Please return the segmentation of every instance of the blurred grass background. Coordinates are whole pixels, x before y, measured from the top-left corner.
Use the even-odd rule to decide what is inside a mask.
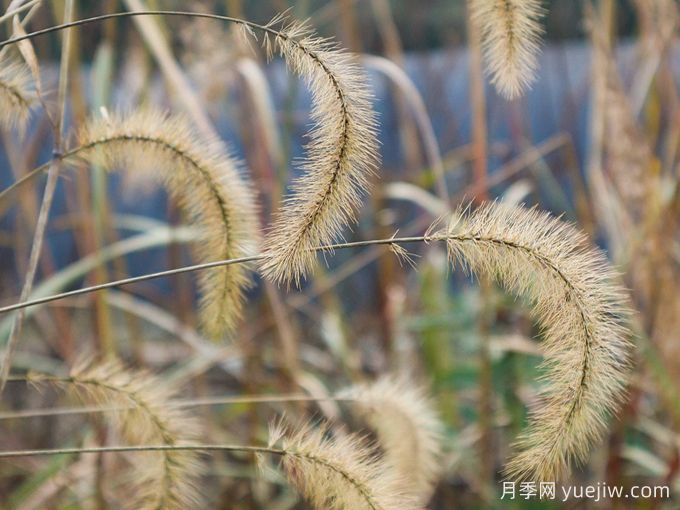
[[[525,424],[527,406],[537,390],[540,338],[525,304],[449,269],[442,246],[415,247],[417,272],[381,249],[336,253],[301,290],[288,293],[261,283],[251,293],[246,321],[224,351],[204,341],[196,330],[194,278],[183,275],[64,301],[32,311],[14,368],[60,373],[85,350],[119,355],[135,366],[148,366],[182,383],[187,396],[305,392],[317,396],[389,371],[408,371],[429,382],[446,426],[446,473],[429,508],[677,508],[680,461],[678,427],[678,333],[667,316],[678,315],[677,218],[673,210],[641,235],[649,243],[668,242],[671,253],[660,264],[655,244],[642,262],[612,251],[612,235],[602,225],[599,191],[591,185],[588,166],[600,143],[592,129],[599,107],[593,98],[592,49],[584,23],[584,1],[554,0],[546,3],[546,38],[536,84],[525,98],[508,104],[487,83],[483,90],[485,113],[474,109],[474,58],[468,51],[464,1],[349,0],[245,1],[147,0],[148,9],[203,10],[265,22],[286,9],[294,18],[310,18],[313,27],[357,53],[384,56],[397,67],[386,73],[385,62],[365,59],[380,116],[383,165],[350,240],[420,232],[449,206],[482,196],[542,207],[579,224],[620,266],[640,310],[635,333],[640,353],[628,403],[610,425],[611,434],[592,455],[590,464],[576,470],[570,484],[671,485],[673,501],[500,502],[500,472],[512,441]],[[160,33],[218,131],[246,164],[261,196],[263,224],[267,224],[285,189],[291,160],[301,155],[308,123],[309,95],[302,84],[287,75],[282,65],[244,47],[226,26],[203,20],[157,19]],[[192,238],[175,206],[164,193],[81,167],[60,179],[35,292],[45,294],[191,263],[187,244]],[[78,30],[68,124],[74,129],[101,106],[127,108],[146,102],[177,110],[184,109],[174,84],[134,23],[127,20],[89,25]],[[675,35],[671,46],[663,49],[636,120],[655,153],[645,171],[669,176],[660,193],[677,198],[678,55]],[[93,508],[90,486],[72,487],[55,473],[76,472],[75,458],[19,461],[0,465],[0,500],[5,508]],[[214,508],[306,508],[275,479],[264,484],[247,458],[223,457],[211,463],[207,496]],[[36,181],[10,201],[0,201],[0,303],[14,303],[19,295],[43,182]],[[199,408],[215,441],[263,440],[269,419],[283,412],[304,416],[335,415],[337,405],[246,405]],[[648,54],[643,51],[655,28],[644,27],[635,2],[602,0],[594,7],[610,15],[610,32],[625,88],[633,90]],[[102,431],[98,420],[79,416],[1,420],[1,449],[59,446]],[[44,115],[37,113],[23,145],[4,132],[0,152],[0,185],[4,187],[49,157],[51,142]],[[13,385],[2,404],[4,410],[66,405],[57,394]],[[51,35],[34,40],[48,88],[55,89],[59,37]],[[77,2],[78,18],[126,9],[125,1]],[[36,13],[30,28],[37,29],[59,22],[64,2],[53,0]],[[650,298],[634,277],[641,266],[660,269],[655,285],[665,291]],[[476,181],[481,150],[488,167],[486,187]],[[437,194],[436,166],[443,169],[449,196]],[[0,338],[6,338],[8,318],[1,316]],[[480,122],[485,124],[484,140],[474,137]],[[625,245],[634,241],[625,237],[613,240]]]

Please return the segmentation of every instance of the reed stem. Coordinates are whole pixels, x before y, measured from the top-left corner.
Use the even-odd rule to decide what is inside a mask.
[[[24,301],[28,299],[32,290],[43,244],[44,236],[55,191],[61,167],[61,159],[53,158],[49,168],[47,181],[33,239],[27,272],[21,294],[20,300]],[[60,154],[63,149],[63,135],[65,119],[71,43],[71,30],[64,33],[62,46],[58,95],[59,107],[57,121],[54,131],[54,154]],[[21,310],[14,318],[0,368],[0,395],[4,389],[10,371],[13,354],[17,346],[23,324],[24,314]],[[64,19],[69,20],[73,19],[74,5],[74,0],[67,0],[65,6]]]

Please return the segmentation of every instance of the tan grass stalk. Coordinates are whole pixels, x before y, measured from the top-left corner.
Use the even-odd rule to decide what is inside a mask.
[[[607,164],[608,175],[618,193],[633,221],[640,222],[643,218],[645,210],[653,204],[652,193],[656,185],[652,169],[653,157],[651,146],[644,132],[639,126],[618,70],[616,60],[608,43],[604,37],[602,25],[593,14],[590,19],[594,58],[599,64],[603,89],[602,104],[604,127],[603,149]]]
[[[469,0],[473,22],[481,29],[482,44],[492,82],[500,94],[509,99],[517,98],[528,88],[535,79],[541,35],[543,31],[540,20],[543,14],[540,0]]]
[[[13,7],[11,3],[8,8],[4,14],[0,15],[0,24],[4,23],[5,21],[18,15],[25,11],[33,8],[43,0],[32,0],[30,1]]]
[[[668,56],[673,46],[680,22],[680,7],[675,0],[634,0],[640,32],[638,42],[638,58],[635,65],[636,69],[630,89],[631,107],[636,117],[641,111],[648,96],[654,79],[660,69],[661,64]]]
[[[31,107],[34,99],[30,69],[24,64],[12,60],[8,58],[0,59],[0,128],[24,131],[30,116]]]
[[[567,472],[573,459],[584,461],[590,446],[603,434],[605,417],[616,409],[623,396],[630,349],[624,324],[627,316],[627,299],[603,253],[589,246],[586,236],[567,224],[535,209],[530,210],[499,204],[486,204],[474,212],[455,215],[449,226],[430,237],[447,241],[452,264],[459,263],[476,274],[492,276],[510,292],[529,298],[536,321],[541,327],[545,354],[543,382],[545,386],[539,403],[531,413],[530,425],[516,443],[517,453],[508,464],[505,474],[512,479],[555,481]]]
[[[593,203],[594,217],[606,236],[612,259],[618,261],[623,259],[627,250],[626,241],[626,231],[631,228],[631,221],[628,217],[628,212],[611,182],[606,177],[604,171],[605,131],[605,101],[607,85],[607,66],[606,53],[611,52],[615,2],[608,0],[602,0],[596,10],[590,3],[586,3],[585,20],[593,42],[591,69],[592,82],[590,103],[591,109],[589,122],[590,142],[586,164],[586,176],[590,195],[598,198]]]
[[[33,286],[42,250],[45,233],[61,167],[61,161],[54,156],[48,166],[48,178],[43,192],[43,196],[34,231],[27,268],[20,296],[21,302],[29,299]],[[69,67],[72,45],[72,30],[68,30],[63,34],[60,61],[58,92],[58,115],[55,121],[51,121],[54,139],[53,154],[63,153],[64,141],[64,127],[66,111],[66,101],[69,73]],[[0,368],[0,394],[3,391],[12,365],[12,359],[22,332],[26,312],[22,310],[12,318],[9,333]],[[66,0],[64,4],[64,21],[72,21],[74,10],[75,0]]]
[[[198,440],[200,426],[186,412],[171,404],[176,392],[170,385],[147,372],[129,370],[115,360],[99,364],[83,364],[75,367],[68,378],[59,379],[37,376],[31,379],[35,382],[48,382],[56,385],[75,395],[89,405],[106,406],[114,411],[115,421],[125,439],[132,444],[159,444],[171,446],[181,446]],[[197,479],[203,470],[196,452],[180,450],[148,452],[145,457],[135,458],[132,480],[135,495],[125,494],[121,500],[126,508],[141,510],[177,510],[197,507],[200,499],[196,486]]]
[[[292,183],[292,196],[287,198],[279,215],[275,220],[265,245],[267,258],[263,266],[263,274],[280,284],[300,283],[312,266],[316,258],[313,248],[330,242],[339,236],[343,228],[353,221],[363,193],[368,185],[368,177],[375,168],[377,157],[377,145],[375,129],[375,117],[370,104],[370,96],[363,73],[351,57],[329,41],[314,36],[305,24],[293,24],[285,28],[271,40],[265,37],[265,44],[270,55],[276,48],[291,70],[308,81],[312,93],[313,105],[311,116],[315,126],[310,133],[306,159],[301,165],[302,176]]]
[[[196,95],[190,82],[174,56],[170,45],[160,25],[154,19],[144,16],[135,16],[134,21],[151,54],[158,64],[159,68],[170,85],[181,106],[192,121],[202,136],[215,137],[217,134],[205,107]],[[125,0],[124,3],[130,14],[146,11],[146,3],[142,0]]]
[[[376,432],[381,446],[384,450],[387,462],[396,469],[397,473],[403,480],[405,489],[416,497],[423,506],[430,498],[440,473],[442,425],[432,403],[423,388],[417,387],[406,378],[383,377],[373,384],[353,387],[341,393],[340,397],[348,397],[352,409],[366,420]]]
[[[288,481],[318,510],[396,510],[421,508],[403,489],[402,481],[389,466],[380,460],[374,447],[364,439],[353,434],[330,436],[327,428],[322,426],[317,428],[306,426],[290,433],[281,426],[273,426],[270,435],[270,448],[279,442],[284,453],[282,462]]]
[[[110,118],[93,120],[81,131],[79,155],[107,169],[123,168],[128,172],[157,175],[205,234],[196,249],[198,258],[203,262],[242,257],[254,252],[257,242],[258,223],[252,191],[239,174],[236,163],[219,141],[197,137],[182,117],[142,110],[125,116],[115,115]],[[217,338],[234,329],[244,303],[244,291],[250,283],[249,272],[243,267],[234,266],[211,269],[200,276],[199,284],[202,291],[201,308],[203,328],[208,335]]]

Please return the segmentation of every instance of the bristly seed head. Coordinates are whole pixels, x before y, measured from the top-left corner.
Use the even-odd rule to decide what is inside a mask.
[[[176,390],[167,382],[145,371],[127,369],[118,360],[94,364],[87,360],[75,366],[68,378],[58,380],[36,376],[31,378],[33,383],[51,382],[64,389],[90,405],[109,407],[115,410],[115,421],[126,441],[137,445],[158,444],[176,446],[195,443],[200,436],[200,427],[198,422],[187,415],[185,411],[172,405]],[[184,450],[169,450],[158,452],[135,453],[134,469],[130,478],[133,489],[118,501],[122,507],[137,510],[185,510],[200,507],[200,496],[196,484],[203,471],[203,465],[197,453]]]
[[[585,235],[569,225],[538,210],[493,203],[484,205],[472,213],[457,213],[448,228],[431,235],[433,239],[447,240],[450,259],[477,274],[494,278],[510,292],[528,298],[535,317],[543,332],[545,387],[540,404],[532,412],[529,427],[517,441],[516,448],[519,452],[506,467],[506,475],[514,480],[555,481],[568,471],[572,460],[584,461],[591,445],[602,435],[606,416],[615,411],[623,398],[629,365],[628,298],[603,253],[591,247]]]
[[[262,267],[265,276],[280,284],[300,284],[316,260],[315,248],[331,242],[340,236],[343,228],[353,222],[363,194],[368,186],[368,178],[375,169],[378,156],[375,115],[371,108],[370,95],[364,74],[351,56],[337,48],[334,43],[314,36],[306,25],[294,24],[283,29],[273,42],[266,38],[265,45],[271,53],[276,46],[291,71],[306,79],[311,90],[313,103],[311,116],[315,126],[309,134],[310,141],[306,147],[307,157],[301,166],[302,176],[293,182],[291,196],[285,200],[282,210],[275,220],[265,243],[266,259]]]
[[[483,49],[491,79],[499,93],[508,99],[519,98],[535,79],[540,42],[543,29],[540,23],[543,12],[540,0],[470,0],[471,18],[480,31]]]
[[[13,61],[6,58],[0,60],[0,128],[11,129],[15,128],[21,132],[25,130],[30,116],[31,108],[35,98],[30,70],[25,64]]]
[[[220,141],[199,139],[184,118],[153,111],[140,111],[126,115],[112,115],[105,119],[94,119],[81,131],[78,155],[108,169],[122,168],[129,172],[157,176],[204,234],[195,251],[199,260],[205,262],[244,257],[255,254],[259,240],[257,209],[253,190],[238,170],[238,165]],[[203,329],[213,338],[220,338],[234,329],[243,307],[245,290],[251,282],[248,270],[242,263],[212,268],[201,273],[199,283],[202,292],[201,311]]]
[[[341,392],[338,396],[350,398],[351,409],[364,418],[375,431],[387,461],[404,481],[404,487],[424,506],[430,498],[441,471],[441,447],[443,428],[433,404],[428,397],[424,389],[416,386],[406,377],[392,377],[386,376],[372,384],[356,386]]]
[[[283,465],[288,481],[318,510],[414,510],[424,508],[405,489],[404,481],[389,464],[381,460],[375,447],[362,438],[353,434],[341,434],[331,435],[327,426],[313,427],[309,424],[290,433],[281,426],[274,427],[271,434],[270,447],[279,442],[284,453]]]

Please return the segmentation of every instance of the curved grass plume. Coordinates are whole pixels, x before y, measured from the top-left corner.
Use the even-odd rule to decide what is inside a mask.
[[[84,363],[76,366],[68,377],[61,379],[37,376],[31,378],[32,382],[55,384],[88,404],[108,407],[116,411],[113,416],[122,436],[130,443],[139,445],[154,444],[177,446],[194,442],[200,437],[200,424],[188,415],[186,411],[171,405],[176,392],[167,383],[146,371],[128,369],[115,360],[96,364]],[[123,507],[138,510],[182,510],[200,507],[200,495],[195,484],[203,469],[198,453],[186,450],[167,450],[155,452],[145,452],[135,457],[131,479],[133,491],[127,493],[118,501]]]
[[[443,427],[435,409],[424,388],[418,387],[405,377],[392,377],[386,376],[371,384],[355,386],[340,393],[340,397],[349,398],[352,410],[366,421],[376,433],[381,447],[385,450],[386,459],[402,479],[404,486],[421,504],[425,505],[431,497],[441,471],[442,439]]]
[[[591,445],[605,431],[605,417],[617,408],[624,394],[629,352],[625,322],[628,316],[627,294],[617,283],[617,278],[602,252],[590,246],[586,236],[571,226],[540,211],[490,203],[473,212],[454,215],[447,228],[431,235],[431,239],[447,240],[450,262],[466,267],[473,273],[492,277],[511,293],[525,297],[531,302],[533,314],[541,327],[545,354],[543,381],[545,385],[540,401],[531,413],[530,425],[515,444],[517,452],[506,468],[507,477],[514,479],[555,481],[567,472],[573,459],[584,461]]]
[[[197,258],[202,262],[241,257],[253,254],[258,243],[258,221],[253,191],[239,173],[235,160],[230,156],[221,142],[197,137],[183,117],[152,111],[141,110],[134,113],[94,119],[81,130],[77,155],[108,169],[122,168],[129,173],[157,176],[183,208],[197,227],[202,229],[204,236],[196,246]],[[202,325],[208,335],[217,338],[234,329],[243,307],[244,292],[250,283],[249,271],[242,265],[216,267],[200,275]]]
[[[311,504],[319,510],[401,510],[422,508],[403,488],[402,480],[389,465],[380,459],[374,446],[359,436],[352,434],[331,435],[325,426],[315,427],[308,424],[291,432],[279,424],[271,428],[269,447],[280,444],[284,453],[282,463],[288,480],[304,497]]]
[[[376,119],[370,105],[370,95],[364,75],[350,55],[339,49],[334,43],[314,36],[305,24],[293,24],[281,30],[279,36],[265,38],[265,45],[270,55],[277,49],[290,69],[307,81],[312,93],[313,106],[311,117],[315,126],[309,134],[309,142],[306,147],[307,156],[300,166],[302,175],[292,183],[292,196],[286,198],[281,212],[275,220],[265,244],[267,259],[262,268],[265,275],[281,285],[299,284],[313,265],[316,258],[313,248],[329,243],[342,234],[342,229],[353,221],[362,196],[368,186],[368,177],[376,169],[377,159]]]

